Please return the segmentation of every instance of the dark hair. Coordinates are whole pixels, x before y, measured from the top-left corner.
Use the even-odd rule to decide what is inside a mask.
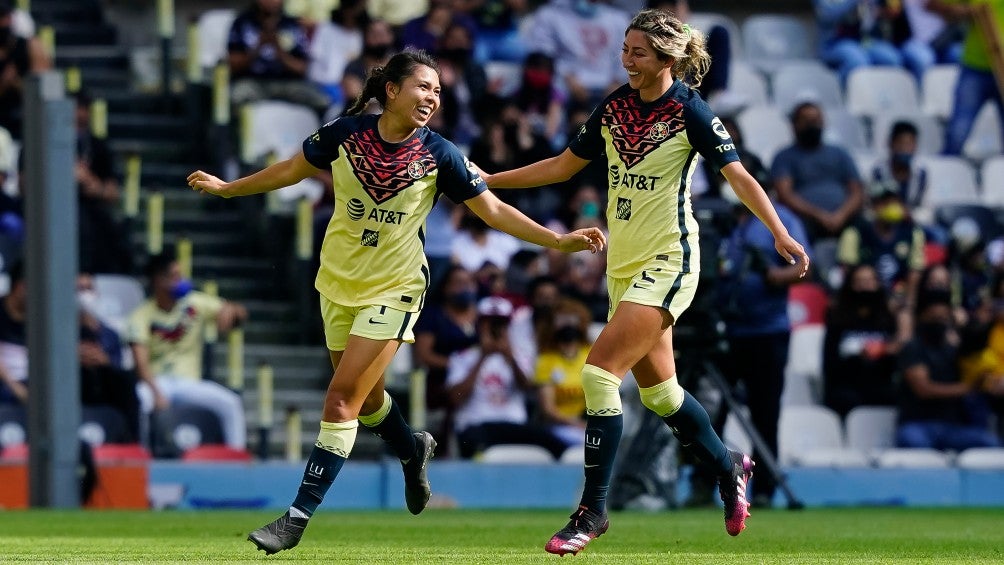
[[[897,121],[892,126],[889,137],[889,142],[891,142],[901,135],[908,134],[916,138],[918,135],[918,129],[913,123],[905,121]]]
[[[0,0],[0,17],[5,17],[13,12],[13,7],[12,3],[8,0]]]
[[[346,115],[356,115],[361,113],[371,98],[375,98],[382,107],[386,107],[386,85],[389,81],[400,86],[405,79],[413,74],[418,66],[427,66],[439,74],[439,68],[435,60],[423,50],[407,49],[395,55],[382,67],[378,66],[371,69],[366,78],[362,93],[347,111]]]
[[[851,307],[854,303],[853,296],[853,279],[858,272],[867,269],[872,270],[877,278],[879,275],[873,264],[867,263],[860,263],[849,267],[844,277],[842,285],[837,293],[836,300],[830,306],[827,313],[827,321],[832,324],[843,326],[853,326],[859,322],[857,311]],[[876,328],[891,332],[895,329],[896,324],[892,312],[887,306],[869,312],[869,319]],[[878,288],[881,304],[888,304],[888,292],[880,280]]]
[[[527,300],[531,302],[534,295],[539,288],[546,285],[550,285],[559,286],[557,279],[554,278],[548,275],[541,275],[534,278],[527,284],[526,295]]]
[[[821,111],[819,104],[813,101],[803,101],[795,106],[792,110],[789,116],[790,121],[794,123],[803,110],[810,108],[814,108]]]
[[[462,266],[453,263],[441,277],[435,288],[433,288],[428,300],[432,303],[441,305],[444,304],[446,296],[446,289],[449,284],[451,279],[456,272],[464,272],[469,273],[473,281],[473,274]]]
[[[371,20],[367,10],[365,10],[365,0],[343,0],[339,3],[339,7],[332,10],[330,16],[330,22],[338,24],[344,24],[349,9],[356,8],[362,5],[364,9],[356,16],[356,27],[363,30]]]
[[[174,251],[164,251],[160,253],[152,256],[148,260],[144,270],[144,274],[150,282],[156,277],[169,271],[172,265],[177,259]]]

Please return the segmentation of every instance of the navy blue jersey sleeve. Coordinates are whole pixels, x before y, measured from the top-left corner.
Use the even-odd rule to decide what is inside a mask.
[[[438,192],[444,194],[456,203],[461,203],[482,193],[487,189],[487,185],[475,168],[454,144],[434,134],[434,139],[431,144],[430,149],[436,159],[438,172],[436,181]]]
[[[684,112],[685,126],[690,144],[706,159],[714,165],[716,171],[728,164],[739,160],[734,143],[720,119],[716,117],[704,101],[696,97],[684,106]]]
[[[337,159],[339,146],[347,137],[352,130],[351,123],[353,118],[337,118],[321,127],[304,141],[302,147],[304,155],[307,161],[317,168],[325,170],[329,169],[332,162]]]
[[[601,133],[602,121],[602,114],[607,102],[605,101],[595,108],[585,123],[580,128],[578,132],[568,145],[568,149],[578,157],[583,159],[592,160],[602,157],[605,152],[605,143]]]

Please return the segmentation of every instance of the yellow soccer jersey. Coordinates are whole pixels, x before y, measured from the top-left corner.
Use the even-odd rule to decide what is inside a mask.
[[[714,164],[717,169],[739,159],[732,140],[721,122],[696,92],[677,80],[663,96],[652,102],[642,102],[637,91],[625,85],[613,92],[596,109],[569,145],[569,149],[580,158],[591,160],[605,156],[608,167],[608,203],[606,212],[609,227],[608,276],[620,278],[633,277],[654,259],[668,260],[671,269],[685,273],[699,271],[698,225],[691,211],[690,182],[699,153]]]
[[[171,311],[162,311],[152,299],[145,300],[128,318],[128,342],[146,345],[149,349],[151,369],[155,376],[174,376],[197,380],[202,379],[202,362],[205,324],[213,324],[224,303],[223,299],[193,290],[177,302]]]
[[[342,117],[325,125],[303,142],[305,158],[317,168],[331,168],[335,194],[335,208],[322,244],[320,267],[315,284],[319,292],[336,304],[350,307],[376,305],[409,312],[419,311],[423,305],[429,274],[424,248],[426,217],[442,193],[458,204],[486,190],[486,184],[455,146],[427,128],[421,128],[410,138],[400,143],[389,143],[382,140],[377,131],[377,115]]]
[[[586,408],[581,373],[590,350],[589,346],[583,346],[574,358],[569,359],[557,352],[544,352],[538,358],[534,380],[537,385],[550,385],[554,386],[556,408],[562,415],[570,417],[581,417],[585,412]]]

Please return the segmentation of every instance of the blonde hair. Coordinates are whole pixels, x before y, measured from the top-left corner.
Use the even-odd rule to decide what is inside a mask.
[[[644,33],[652,46],[663,58],[672,58],[674,62],[671,69],[674,74],[693,88],[698,87],[711,64],[711,58],[706,48],[706,39],[702,32],[685,24],[668,12],[655,9],[640,11],[631,21],[626,32],[633,29]]]

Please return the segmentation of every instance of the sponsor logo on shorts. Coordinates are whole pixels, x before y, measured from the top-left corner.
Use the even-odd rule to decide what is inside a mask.
[[[364,228],[360,243],[362,246],[373,247],[377,247],[379,243],[379,231],[375,231]]]
[[[373,325],[387,325],[387,322],[385,322],[378,320],[374,317],[370,317],[372,318],[369,318],[369,323]]]

